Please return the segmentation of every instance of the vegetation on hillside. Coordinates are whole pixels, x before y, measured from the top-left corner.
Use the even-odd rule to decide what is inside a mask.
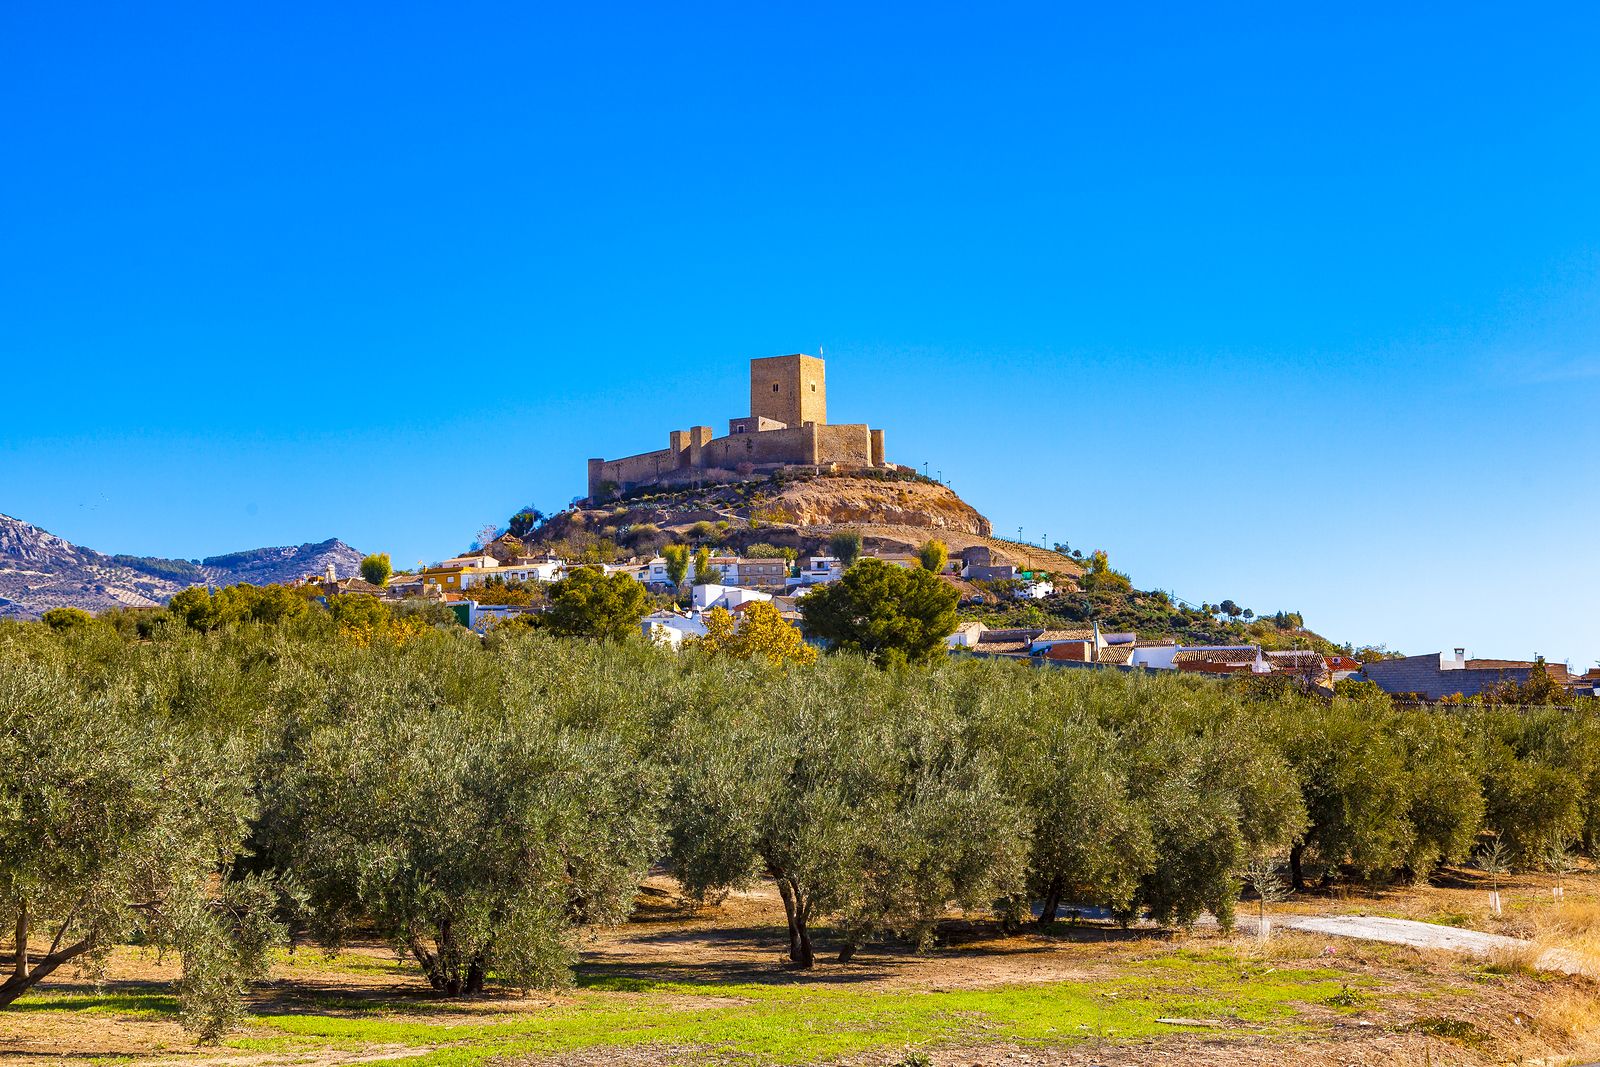
[[[1198,605],[1186,604],[1165,591],[1136,589],[1130,576],[1113,568],[1104,550],[1084,555],[1059,544],[1050,558],[1060,558],[1061,569],[1042,573],[1054,579],[1055,593],[1044,599],[1016,602],[1016,582],[984,581],[976,583],[984,598],[961,605],[961,618],[982,620],[992,627],[1082,628],[1097,622],[1106,632],[1135,632],[1145,639],[1172,639],[1185,644],[1258,645],[1268,650],[1307,649],[1371,659],[1395,655],[1381,646],[1338,644],[1307,628],[1299,611],[1279,611],[1259,615],[1229,599]],[[528,550],[539,549],[579,563],[610,563],[633,556],[665,555],[671,566],[680,550],[795,557],[803,550],[835,555],[849,567],[866,548],[861,532],[847,529],[798,539],[793,546],[767,543],[773,531],[762,523],[721,518],[717,509],[756,507],[789,484],[830,475],[782,471],[766,479],[677,491],[645,488],[601,510],[575,508],[549,517],[531,506],[512,515],[506,535],[519,537]],[[939,571],[950,554],[944,540],[930,537],[914,549],[926,570]],[[639,518],[645,505],[669,515],[711,515],[673,531]],[[921,479],[920,475],[898,473],[892,479]]]
[[[981,620],[991,627],[1037,627],[1051,629],[1078,629],[1097,623],[1104,632],[1134,632],[1144,639],[1173,639],[1184,645],[1259,645],[1265,650],[1310,649],[1326,654],[1342,653],[1359,659],[1384,658],[1394,654],[1381,647],[1338,644],[1305,627],[1303,616],[1292,610],[1259,615],[1228,600],[1197,606],[1183,603],[1165,591],[1136,589],[1129,575],[1112,568],[1104,551],[1096,551],[1086,558],[1084,572],[1076,580],[1057,576],[1055,593],[1043,598],[1017,601],[1012,595],[1016,583],[1000,582],[979,583],[986,594],[984,602],[962,604],[962,617]]]
[[[569,509],[547,516],[532,505],[516,510],[505,523],[502,534],[518,538],[530,551],[545,551],[579,562],[610,562],[632,556],[650,556],[687,534],[691,544],[747,556],[754,547],[790,553],[825,550],[827,534],[810,535],[795,510],[794,494],[809,486],[847,490],[865,499],[849,509],[851,524],[872,525],[871,513],[880,509],[884,515],[917,506],[920,499],[908,486],[934,487],[940,495],[927,506],[947,509],[961,530],[963,521],[987,529],[987,520],[936,481],[912,472],[857,470],[834,472],[792,469],[735,482],[676,489],[645,487],[598,501],[575,500]]]

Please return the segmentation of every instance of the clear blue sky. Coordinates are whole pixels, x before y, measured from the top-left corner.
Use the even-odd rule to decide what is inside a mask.
[[[1595,661],[1600,642],[1600,9],[1593,5],[1288,8],[1088,6],[691,6],[17,4],[0,10],[0,360],[9,389],[0,429],[0,509],[96,549],[186,557],[336,536],[404,562],[447,555],[521,504],[558,508],[583,489],[584,459],[661,448],[667,429],[745,414],[745,359],[826,346],[832,418],[886,426],[891,459],[938,469],[1003,532],[1104,549],[1143,586],[1265,610],[1297,609],[1328,636],[1424,652],[1465,644],[1473,654]]]

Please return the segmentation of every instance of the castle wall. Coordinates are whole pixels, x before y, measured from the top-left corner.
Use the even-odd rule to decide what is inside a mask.
[[[816,464],[836,463],[848,467],[864,467],[872,465],[872,453],[871,432],[866,424],[815,425],[816,441]]]
[[[675,431],[671,440],[686,442],[682,450],[669,449],[615,460],[591,460],[589,464],[589,496],[596,496],[602,483],[613,482],[625,488],[647,483],[694,480],[691,472],[717,470],[733,473],[746,463],[752,467],[841,465],[848,468],[881,465],[881,431],[871,431],[866,424],[811,425],[706,439],[702,427],[693,432]]]
[[[810,427],[791,427],[786,429],[731,435],[714,439],[701,448],[701,466],[734,469],[745,462],[754,465],[771,464],[793,464],[802,465],[815,463],[812,441],[814,436]]]
[[[593,498],[598,495],[600,485],[606,482],[614,482],[621,486],[635,485],[655,480],[678,469],[680,462],[680,454],[670,449],[666,449],[614,460],[591,460],[589,466],[589,496]]]
[[[737,479],[738,472],[792,466],[885,467],[883,432],[871,430],[864,424],[827,425],[826,419],[825,363],[819,358],[799,354],[750,360],[751,415],[729,421],[729,436],[717,438],[709,426],[670,431],[668,449],[613,460],[591,459],[588,466],[589,496],[598,497],[602,484],[613,483],[625,489],[646,484],[691,484],[703,478],[716,481]]]

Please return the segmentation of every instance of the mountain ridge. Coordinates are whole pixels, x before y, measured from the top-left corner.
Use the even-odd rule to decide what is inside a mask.
[[[341,577],[356,574],[363,554],[336,538],[293,546],[271,546],[209,557],[200,561],[107,554],[75,544],[24,520],[0,512],[0,618],[34,619],[52,607],[75,607],[94,612],[117,607],[159,607],[182,589],[199,584],[227,585],[242,582],[261,585],[292,580],[309,573],[323,573],[331,562]]]

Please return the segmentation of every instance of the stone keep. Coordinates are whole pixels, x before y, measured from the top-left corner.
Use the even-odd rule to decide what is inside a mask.
[[[800,354],[752,359],[750,365],[750,413],[753,418],[765,418],[788,427],[801,427],[807,423],[826,424],[826,402],[825,365],[823,359]]]

